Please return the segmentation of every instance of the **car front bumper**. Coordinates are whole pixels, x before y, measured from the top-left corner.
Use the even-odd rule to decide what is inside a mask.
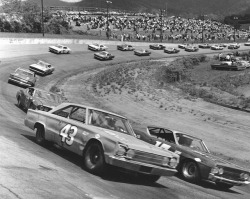
[[[172,176],[176,174],[177,172],[177,170],[175,169],[162,167],[154,165],[142,163],[140,162],[128,160],[127,159],[113,156],[105,155],[105,157],[106,163],[111,165],[119,167],[124,169],[129,170],[132,172],[136,172],[141,173],[153,175],[166,176]]]
[[[210,173],[208,179],[214,182],[224,182],[222,183],[230,184],[235,186],[239,186],[246,185],[250,184],[250,182],[248,181],[240,181],[228,179],[220,176],[215,176],[214,174]]]

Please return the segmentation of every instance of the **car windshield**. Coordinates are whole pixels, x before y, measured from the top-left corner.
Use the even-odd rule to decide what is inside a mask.
[[[51,65],[45,62],[40,60],[37,64],[44,67],[49,66]]]
[[[47,100],[52,102],[61,103],[62,101],[61,97],[59,95],[55,94],[40,90],[36,90],[34,96],[35,97],[42,99]]]
[[[62,48],[64,47],[60,45],[56,45],[57,48]]]
[[[208,153],[210,152],[208,151],[207,148],[202,140],[188,135],[187,134],[179,133],[175,133],[178,144],[183,146],[188,147],[194,150]]]
[[[91,109],[89,111],[89,124],[95,126],[111,130],[116,131],[121,133],[126,134],[133,136],[135,136],[134,132],[128,120],[125,118],[105,112],[104,112]]]
[[[15,71],[15,75],[28,78],[33,78],[34,76],[34,74],[28,71],[19,69]]]

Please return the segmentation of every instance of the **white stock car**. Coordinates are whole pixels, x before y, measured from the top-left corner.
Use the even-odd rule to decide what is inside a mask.
[[[67,54],[71,53],[71,49],[66,46],[65,46],[58,44],[54,46],[50,46],[49,48],[49,52],[53,52],[57,54]]]
[[[56,69],[52,66],[50,66],[52,65],[41,60],[40,60],[35,64],[31,64],[29,67],[29,69],[37,74],[42,75],[47,75],[53,73],[53,71]]]
[[[88,45],[88,49],[94,51],[104,51],[108,49],[109,48],[101,44],[93,43],[95,44],[92,44]]]
[[[117,167],[137,174],[144,180],[148,182],[155,182],[162,176],[172,176],[177,172],[176,167],[179,161],[179,156],[173,152],[158,148],[138,139],[137,138],[127,118],[107,111],[73,103],[64,103],[47,112],[38,110],[28,109],[27,115],[24,122],[26,126],[36,131],[36,142],[41,145],[50,142],[57,144],[57,145],[79,155],[87,171],[96,174],[104,174],[106,165],[112,165]]]

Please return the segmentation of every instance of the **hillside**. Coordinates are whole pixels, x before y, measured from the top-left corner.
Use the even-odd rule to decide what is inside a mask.
[[[166,4],[167,4],[168,15],[187,15],[191,13],[194,14],[214,14],[227,15],[235,13],[240,13],[246,11],[250,6],[250,1],[248,0],[208,0],[210,1],[204,0],[153,0],[155,1],[145,0],[113,0],[112,2],[111,8],[131,10],[143,12],[150,11],[157,11],[158,9],[165,8]],[[61,0],[43,0],[45,6],[69,6],[92,7],[106,7],[105,0],[83,0],[77,3],[67,3]],[[31,0],[36,1],[40,4],[42,0]]]

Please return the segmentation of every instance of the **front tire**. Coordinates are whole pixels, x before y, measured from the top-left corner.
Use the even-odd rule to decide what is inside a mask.
[[[23,108],[22,107],[20,96],[19,96],[17,100],[17,105],[19,108]]]
[[[94,174],[102,174],[105,170],[106,166],[103,149],[101,145],[98,143],[91,143],[87,148],[84,154],[84,158],[83,156],[84,161],[84,165],[87,171]]]
[[[235,185],[228,184],[221,182],[216,182],[217,187],[220,189],[229,189],[233,187]]]
[[[181,175],[184,179],[185,180],[189,182],[195,183],[200,181],[200,174],[198,166],[195,162],[191,160],[186,160],[188,161],[183,162],[180,169],[180,173]]]

